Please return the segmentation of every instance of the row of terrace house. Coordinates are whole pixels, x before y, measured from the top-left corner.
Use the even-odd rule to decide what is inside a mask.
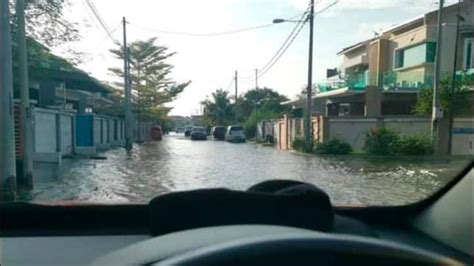
[[[341,67],[327,70],[327,81],[317,84],[315,94],[313,98],[313,113],[330,116],[374,116],[412,115],[419,90],[425,87],[432,87],[433,83],[434,65],[436,52],[437,20],[437,10],[422,15],[378,33],[375,37],[368,39],[342,49],[338,54],[342,60]],[[448,76],[453,72],[457,15],[463,17],[459,27],[458,50],[456,69],[458,74],[465,71],[470,74],[474,74],[474,48],[473,37],[474,1],[470,0],[465,1],[444,8],[442,20],[443,29],[443,39],[441,49],[441,78]],[[297,109],[304,107],[304,99],[282,103],[292,106]],[[474,107],[474,92],[470,95]],[[469,112],[474,113],[474,108]]]
[[[94,78],[85,72],[77,68],[64,59],[53,54],[45,47],[32,39],[28,39],[28,53],[29,89],[31,109],[33,141],[33,159],[35,167],[42,163],[61,163],[62,158],[80,154],[90,155],[102,150],[123,145],[125,137],[124,130],[124,122],[120,112],[112,116],[99,112],[110,106],[120,110],[120,104],[117,100],[111,97],[114,92],[114,88]],[[16,157],[18,164],[22,163],[24,147],[22,142],[19,115],[19,91],[14,80],[15,134]],[[134,132],[136,137],[140,126],[145,140],[149,137],[149,131],[150,125],[146,123],[135,124]]]
[[[415,116],[414,111],[419,91],[424,88],[432,88],[437,44],[437,11],[432,11],[382,31],[374,37],[343,48],[338,54],[341,58],[341,65],[337,68],[327,70],[327,80],[314,86],[316,92],[312,98],[312,108],[313,138],[315,142],[323,142],[332,138],[339,138],[345,140],[356,150],[363,148],[365,135],[371,128],[385,126],[405,134],[415,133],[429,135],[431,131],[431,118],[427,116]],[[452,76],[453,70],[458,76],[474,75],[474,0],[464,0],[457,4],[443,8],[442,27],[441,63],[440,68],[441,78]],[[444,124],[440,127],[438,149],[443,153],[466,155],[474,155],[474,88],[469,88],[469,109],[461,114],[457,113],[454,118],[451,133],[446,123],[447,119],[442,119]],[[271,122],[261,139],[270,134],[281,149],[290,149],[293,138],[302,137],[303,131],[302,110],[307,100],[303,96],[298,100],[288,101],[281,104],[293,106],[292,114],[280,120]],[[456,27],[458,17],[460,21],[457,42],[457,57],[455,61]],[[449,134],[452,138],[451,151],[448,144]],[[268,125],[262,125],[262,130]]]

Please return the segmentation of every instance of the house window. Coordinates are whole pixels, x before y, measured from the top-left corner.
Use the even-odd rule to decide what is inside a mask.
[[[466,38],[464,41],[463,64],[463,68],[467,70],[468,69],[474,68],[474,38]]]
[[[421,44],[403,49],[396,50],[395,53],[394,68],[399,68],[408,67],[424,63],[431,63],[435,61],[436,49],[436,43],[432,42],[428,42]]]

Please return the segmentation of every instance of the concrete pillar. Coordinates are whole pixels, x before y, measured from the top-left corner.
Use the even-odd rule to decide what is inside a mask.
[[[328,117],[323,117],[320,120],[321,126],[320,124],[321,130],[321,134],[320,138],[321,142],[324,142],[329,140],[330,139],[329,124],[330,122]]]
[[[376,117],[381,116],[382,93],[382,89],[380,87],[376,86],[367,86],[367,87],[365,91],[365,116],[368,117]]]
[[[60,154],[62,154],[62,140],[61,127],[62,119],[61,115],[61,111],[58,111],[56,114],[56,151]]]

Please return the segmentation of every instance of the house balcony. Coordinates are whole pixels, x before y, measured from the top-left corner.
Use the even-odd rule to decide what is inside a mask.
[[[387,91],[417,91],[423,88],[432,87],[433,83],[433,75],[431,72],[419,71],[414,72],[388,72],[384,74],[382,79],[383,89]]]
[[[325,82],[319,83],[317,86],[319,93],[331,91],[339,89],[347,89],[357,91],[363,91],[371,82],[373,74],[366,70],[366,71],[355,73],[350,74],[343,77],[339,77],[335,79],[329,79]]]
[[[342,69],[347,69],[360,65],[368,65],[368,58],[367,54],[363,54],[349,58],[346,57],[343,62],[341,66]]]

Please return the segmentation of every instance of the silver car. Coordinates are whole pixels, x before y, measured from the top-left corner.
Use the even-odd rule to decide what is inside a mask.
[[[225,135],[225,139],[228,141],[233,142],[245,142],[246,140],[245,134],[243,130],[242,126],[236,125],[232,125],[228,127]]]

